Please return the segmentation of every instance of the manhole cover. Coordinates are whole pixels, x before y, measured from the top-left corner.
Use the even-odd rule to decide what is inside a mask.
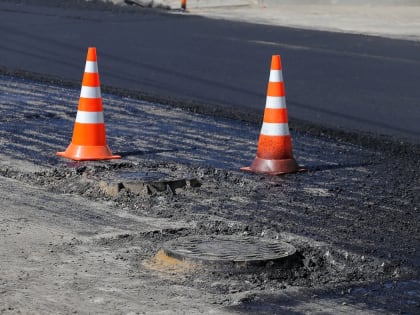
[[[163,250],[168,256],[182,260],[192,260],[207,264],[228,264],[251,265],[257,265],[264,264],[270,261],[281,261],[286,260],[295,254],[296,250],[292,245],[281,241],[265,239],[254,237],[224,236],[191,236],[177,239],[164,243]]]

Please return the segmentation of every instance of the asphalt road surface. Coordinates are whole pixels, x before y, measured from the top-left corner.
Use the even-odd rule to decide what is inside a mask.
[[[288,108],[292,123],[306,121],[328,127],[386,135],[420,144],[420,90],[418,86],[420,79],[420,43],[364,36],[312,31],[216,20],[148,9],[130,8],[124,9],[78,1],[51,4],[55,1],[38,1],[38,5],[30,4],[37,1],[2,1],[0,5],[0,67],[3,73],[37,74],[71,82],[80,82],[88,46],[97,46],[102,85],[152,95],[162,100],[175,99],[210,112],[220,111],[229,116],[261,118],[264,107],[271,55],[278,54],[282,56]]]

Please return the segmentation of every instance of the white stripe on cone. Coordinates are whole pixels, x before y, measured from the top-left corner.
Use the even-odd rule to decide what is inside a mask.
[[[289,130],[288,123],[269,123],[263,122],[261,130],[261,134],[271,136],[286,136],[290,135]]]
[[[284,96],[280,97],[276,96],[267,96],[266,99],[266,108],[277,109],[286,108],[286,101]]]
[[[78,123],[83,123],[87,124],[89,123],[93,124],[98,123],[104,123],[104,119],[103,112],[91,112],[83,111],[79,111],[77,112],[76,121]]]
[[[100,87],[96,87],[82,86],[81,91],[80,97],[87,98],[101,98],[101,92]]]
[[[85,72],[90,73],[97,73],[98,71],[98,66],[96,61],[86,61],[85,70]]]
[[[270,70],[269,82],[283,82],[283,79],[282,70]]]

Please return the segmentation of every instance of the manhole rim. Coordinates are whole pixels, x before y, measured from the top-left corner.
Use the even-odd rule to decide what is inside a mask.
[[[297,252],[296,248],[291,244],[281,240],[274,239],[270,239],[254,236],[225,235],[202,235],[196,236],[189,236],[177,238],[164,243],[162,247],[163,252],[168,256],[184,261],[189,261],[206,265],[245,265],[249,266],[264,265],[270,262],[283,262],[293,258]],[[178,243],[184,240],[213,241],[224,241],[251,240],[259,242],[265,245],[280,245],[287,249],[286,253],[281,255],[273,254],[269,257],[242,259],[233,259],[229,260],[204,257],[198,257],[194,254],[185,253],[181,253],[171,248],[170,245]]]

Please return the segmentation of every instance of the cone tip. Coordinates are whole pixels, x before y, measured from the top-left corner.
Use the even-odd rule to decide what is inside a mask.
[[[280,55],[273,55],[272,58],[271,66],[271,70],[282,70],[281,59]]]
[[[87,59],[85,60],[90,61],[97,61],[97,59],[96,48],[94,47],[90,47],[88,48]]]

